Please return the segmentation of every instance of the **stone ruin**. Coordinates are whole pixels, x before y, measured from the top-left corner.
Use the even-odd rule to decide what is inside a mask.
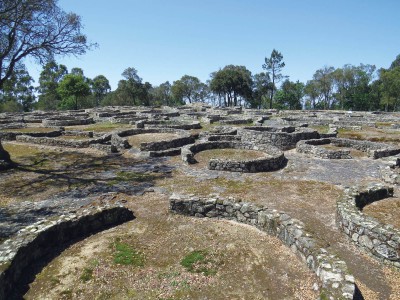
[[[157,107],[110,107],[67,112],[36,112],[20,114],[0,114],[0,171],[10,168],[13,164],[8,153],[1,145],[1,140],[66,148],[96,148],[105,154],[128,152],[148,157],[178,156],[189,165],[196,163],[195,154],[212,149],[239,149],[259,151],[262,157],[250,160],[212,159],[208,162],[208,170],[244,173],[271,172],[284,168],[288,160],[284,151],[294,150],[302,154],[320,159],[353,159],[348,148],[365,152],[370,159],[381,159],[385,165],[381,170],[382,180],[390,184],[400,185],[400,147],[376,142],[337,138],[338,129],[358,131],[364,126],[375,126],[379,123],[390,124],[391,130],[399,130],[398,116],[381,113],[356,113],[350,115],[344,112],[318,111],[308,111],[280,112],[276,110],[263,111],[239,108],[213,108],[205,106],[186,106],[177,108]],[[174,194],[170,199],[170,212],[192,216],[232,220],[251,225],[278,238],[297,255],[320,279],[320,289],[328,299],[353,299],[357,291],[354,278],[349,272],[345,262],[325,249],[318,246],[315,237],[306,230],[303,223],[282,212],[229,198],[207,197]],[[119,203],[76,208],[56,217],[34,222],[6,239],[0,246],[0,300],[12,294],[13,287],[33,261],[45,256],[53,250],[50,246],[71,242],[88,235],[133,219],[133,214]],[[399,230],[379,222],[362,214],[362,208],[367,204],[393,195],[393,188],[379,184],[373,184],[367,187],[348,187],[337,202],[336,220],[339,228],[358,246],[373,257],[396,268],[400,268],[400,237]],[[128,137],[148,133],[173,133],[177,137],[153,142],[144,142],[136,150],[129,144]],[[106,132],[97,132],[79,129],[84,126],[100,124],[105,122],[129,126]],[[322,133],[310,126],[329,126],[329,133]],[[201,127],[213,125],[208,131],[197,132]],[[325,149],[324,145],[331,145],[342,149]],[[79,237],[70,232],[83,233]]]

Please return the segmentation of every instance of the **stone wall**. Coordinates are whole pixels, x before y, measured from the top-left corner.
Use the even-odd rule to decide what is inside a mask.
[[[378,143],[369,141],[361,140],[346,139],[342,138],[337,138],[335,139],[331,139],[331,141],[335,146],[353,148],[367,153],[369,157],[376,159],[389,156],[395,155],[400,153],[400,147],[390,145],[383,143]]]
[[[298,141],[302,140],[315,139],[321,138],[319,134],[316,130],[306,128],[302,128],[292,132],[276,131],[265,127],[246,127],[238,130],[238,134],[242,137],[242,142],[249,142],[255,144],[270,144],[282,150],[289,150],[295,148]]]
[[[60,117],[62,116],[58,117],[50,118],[42,120],[42,124],[44,127],[65,126],[69,126],[84,125],[93,124],[94,122],[93,118],[75,118],[67,116],[65,117]]]
[[[232,198],[227,199],[213,198],[204,198],[174,195],[170,199],[170,210],[175,213],[198,217],[206,217],[231,220],[251,225],[266,233],[277,237],[287,246],[317,275],[320,280],[320,289],[321,295],[320,299],[353,299],[356,289],[353,276],[349,274],[346,263],[324,249],[319,247],[317,242],[312,235],[306,232],[304,228],[304,224],[300,221],[291,217],[285,213],[244,202],[239,202]]]
[[[46,132],[36,131],[33,127],[31,132],[24,132],[14,131],[0,132],[0,139],[10,141],[16,140],[16,137],[20,135],[26,135],[34,137],[57,137],[62,135],[63,133],[64,132],[60,129]]]
[[[229,159],[225,160],[217,159],[210,159],[208,166],[209,169],[214,170],[237,172],[267,172],[283,168],[287,161],[282,151],[270,145],[263,145],[257,146],[247,143],[228,141],[215,141],[211,142],[203,142],[183,147],[181,153],[181,157],[184,162],[191,164],[198,163],[194,157],[194,155],[202,151],[214,149],[224,149],[229,148],[233,149],[254,150],[263,152],[265,156],[257,159],[249,160],[235,160]]]
[[[323,145],[327,145],[331,144],[331,139],[314,139],[310,140],[299,141],[296,146],[296,152],[301,153],[324,159],[351,159],[350,150],[332,150],[321,147]]]
[[[84,140],[74,140],[62,139],[42,137],[33,137],[26,135],[20,135],[16,137],[16,141],[21,142],[37,144],[44,145],[61,147],[82,148],[87,148],[91,146],[89,145],[96,144],[100,144],[105,143],[111,140],[111,134],[107,134],[99,138],[96,138]]]
[[[361,247],[368,253],[379,260],[394,266],[400,269],[400,231],[394,228],[390,225],[385,225],[373,218],[363,214],[361,209],[366,205],[393,195],[393,188],[388,187],[380,184],[375,184],[365,187],[356,187],[348,188],[343,195],[337,202],[337,223],[339,228],[354,241],[357,245]]]
[[[105,229],[121,224],[130,220],[134,219],[133,213],[126,208],[117,204],[109,204],[104,206],[95,206],[82,208],[74,213],[64,215],[55,219],[50,219],[42,220],[19,231],[17,235],[7,240],[0,245],[0,299],[14,299],[20,285],[27,284],[24,280],[27,273],[31,272],[30,267],[49,255],[54,255],[57,249],[78,240]]]

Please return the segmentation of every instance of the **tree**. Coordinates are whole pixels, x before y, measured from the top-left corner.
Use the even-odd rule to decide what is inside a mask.
[[[57,89],[61,80],[68,73],[67,66],[60,64],[59,66],[55,61],[51,61],[44,66],[39,78],[39,86],[36,88],[39,93],[39,100],[37,105],[39,109],[48,110],[53,110],[57,109],[59,102],[61,101],[61,97],[58,92]]]
[[[380,77],[382,89],[382,103],[385,107],[385,111],[388,111],[390,106],[393,110],[393,111],[397,110],[400,104],[400,66],[398,66],[388,70],[382,69],[380,72]]]
[[[90,88],[87,82],[85,82],[85,78],[82,75],[68,74],[64,76],[57,89],[58,93],[62,96],[62,101],[60,104],[60,108],[65,109],[73,109],[78,110],[78,103],[80,98],[90,95]]]
[[[306,108],[312,109],[316,109],[317,107],[318,101],[319,103],[321,99],[321,95],[319,91],[319,85],[317,81],[315,80],[308,80],[305,86],[304,93],[308,98],[306,101],[306,105],[305,103]]]
[[[317,95],[318,94],[320,98],[321,96],[322,104],[322,108],[325,109],[330,109],[332,104],[333,97],[334,81],[333,75],[332,75],[334,71],[334,67],[328,67],[326,66],[322,68],[317,70],[313,76],[313,80],[315,85]]]
[[[178,102],[186,102],[191,103],[196,102],[203,101],[204,91],[205,85],[196,77],[187,75],[183,75],[180,79],[173,82],[171,89],[173,99]]]
[[[262,73],[255,74],[253,77],[253,82],[254,82],[252,102],[250,103],[252,108],[253,107],[262,108],[266,108],[267,106],[267,101],[268,95],[271,89],[271,81],[270,77],[268,73],[260,72]]]
[[[34,101],[35,101],[34,88],[32,85],[33,79],[25,69],[24,67],[19,69],[15,69],[11,77],[5,83],[2,90],[0,92],[0,102],[2,107],[1,111],[23,111],[27,112],[32,110]]]
[[[91,89],[93,94],[95,98],[95,106],[99,106],[99,105],[106,95],[110,92],[111,88],[108,79],[103,75],[99,75],[92,79],[91,81]]]
[[[304,84],[298,81],[296,82],[292,82],[288,79],[283,82],[281,87],[276,93],[276,102],[275,107],[281,109],[302,109],[302,99],[304,95]]]
[[[247,101],[251,101],[252,97],[252,90],[253,82],[251,73],[246,67],[242,66],[229,65],[218,71],[211,74],[210,89],[211,91],[220,96],[224,96],[225,103],[224,101],[225,106],[237,106],[240,97]]]
[[[31,57],[40,63],[51,61],[56,55],[80,55],[84,53],[94,45],[88,43],[85,35],[81,33],[81,18],[77,15],[73,13],[67,13],[57,6],[57,0],[4,0],[0,2],[0,89],[2,89],[5,82],[11,77],[14,70],[27,56]]]
[[[271,86],[270,101],[269,108],[271,109],[272,107],[273,99],[276,88],[275,84],[280,82],[284,77],[281,73],[282,69],[284,68],[285,64],[282,60],[283,60],[283,57],[281,53],[274,49],[273,48],[272,54],[271,52],[270,58],[265,57],[265,64],[262,66],[267,72],[269,74],[272,81]]]
[[[371,109],[370,87],[370,83],[372,80],[376,68],[372,65],[365,65],[361,64],[360,66],[346,65],[342,68],[336,69],[332,74],[336,89],[336,93],[334,93],[334,97],[339,103],[341,109],[367,110]]]

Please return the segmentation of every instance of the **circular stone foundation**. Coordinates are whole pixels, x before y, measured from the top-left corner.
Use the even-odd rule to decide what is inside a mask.
[[[286,159],[282,151],[270,145],[264,145],[256,146],[252,144],[246,143],[227,141],[216,141],[212,142],[204,142],[184,147],[182,150],[181,156],[182,160],[190,164],[198,163],[194,156],[203,151],[214,149],[231,149],[249,151],[256,151],[260,153],[260,157],[253,158],[239,157],[238,158],[232,157],[225,159],[212,158],[209,160],[208,167],[211,170],[216,170],[236,172],[244,172],[249,173],[273,171],[284,167],[286,163]]]

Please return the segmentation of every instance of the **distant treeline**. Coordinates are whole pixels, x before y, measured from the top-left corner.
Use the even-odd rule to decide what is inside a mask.
[[[270,56],[265,58],[264,64],[260,65],[261,72],[253,75],[245,66],[229,65],[212,73],[209,80],[202,82],[195,76],[185,75],[180,79],[171,83],[167,81],[157,86],[142,80],[135,68],[129,67],[122,72],[122,78],[113,92],[108,80],[103,74],[88,79],[81,68],[74,68],[69,71],[66,66],[52,61],[44,65],[37,86],[33,86],[33,80],[22,63],[18,66],[0,90],[0,112],[10,112],[39,110],[63,110],[87,108],[112,105],[137,106],[151,106],[158,105],[179,106],[187,103],[202,102],[217,106],[242,106],[254,108],[301,109],[333,109],[370,111],[374,110],[395,111],[400,108],[400,55],[396,58],[388,69],[376,69],[375,65],[362,64],[358,66],[346,65],[340,68],[326,66],[315,71],[313,78],[304,83],[291,81],[284,73],[285,64],[281,53],[273,49]]]

